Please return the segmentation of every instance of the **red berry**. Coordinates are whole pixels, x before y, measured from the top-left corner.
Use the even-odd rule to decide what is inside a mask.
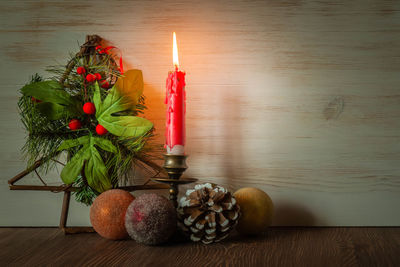
[[[86,77],[86,81],[90,82],[94,82],[96,80],[96,76],[92,74],[88,74]]]
[[[84,113],[88,114],[90,115],[95,114],[96,110],[95,106],[92,102],[88,102],[83,105],[83,109]]]
[[[98,81],[101,80],[102,77],[100,77],[102,76],[98,73],[93,74],[95,75],[97,81],[98,79]]]
[[[96,127],[96,131],[98,135],[104,135],[108,133],[107,129],[105,129],[102,125],[98,124]]]
[[[101,82],[101,87],[105,89],[108,89],[110,85],[108,81],[104,80],[102,81]]]
[[[43,102],[41,100],[34,98],[36,97],[31,97],[32,102],[37,103]]]
[[[86,73],[86,71],[84,67],[80,66],[81,67],[78,67],[76,71],[77,71],[77,73],[81,75]]]
[[[71,131],[72,130],[76,130],[81,128],[81,122],[77,119],[72,119],[69,123],[68,125]]]

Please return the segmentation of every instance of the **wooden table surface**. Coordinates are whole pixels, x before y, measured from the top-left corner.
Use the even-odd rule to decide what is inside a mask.
[[[104,239],[94,233],[88,234],[65,235],[59,230],[55,228],[0,228],[0,266],[97,266],[249,266],[400,266],[400,228],[272,228],[264,236],[243,238],[234,233],[227,241],[211,245],[177,241],[171,242],[162,246],[145,246],[137,243],[132,240],[112,241]]]

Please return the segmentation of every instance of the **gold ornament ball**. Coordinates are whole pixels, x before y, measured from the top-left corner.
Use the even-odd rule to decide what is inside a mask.
[[[250,235],[259,234],[267,230],[267,229],[271,224],[274,210],[273,203],[270,197],[263,191],[257,188],[245,187],[247,188],[242,188],[235,192],[234,196],[240,208],[241,216],[238,223],[237,227],[237,231],[242,234],[246,234]]]
[[[115,240],[128,238],[128,234],[125,228],[125,214],[127,209],[131,202],[135,199],[133,195],[126,191],[119,189],[113,189],[104,192],[97,197],[94,201],[90,209],[90,220],[93,227],[96,232],[101,236],[105,238]]]

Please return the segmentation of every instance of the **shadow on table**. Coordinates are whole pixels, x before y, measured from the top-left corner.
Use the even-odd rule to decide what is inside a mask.
[[[315,224],[315,216],[306,208],[297,204],[288,202],[281,203],[277,203],[275,207],[273,226],[269,228],[265,233],[261,233],[258,235],[244,235],[240,234],[235,230],[232,231],[228,238],[220,242],[220,244],[237,243],[237,242],[244,243],[251,243],[263,240],[273,240],[288,237],[302,233],[306,233],[310,231],[320,231],[326,228],[318,227],[313,227]],[[185,236],[177,231],[171,240],[163,246],[171,246],[180,245],[188,243],[193,243]]]
[[[273,222],[273,226],[315,226],[315,216],[306,208],[302,206],[295,203],[288,202],[276,203]]]
[[[295,203],[286,202],[282,203],[277,203],[275,207],[274,217],[273,222],[273,226],[269,228],[266,232],[258,235],[242,235],[234,231],[230,236],[226,242],[232,242],[251,243],[263,240],[272,240],[279,239],[292,236],[301,233],[305,233],[311,231],[319,231],[325,229],[320,227],[314,227],[316,220],[314,215],[306,208]]]

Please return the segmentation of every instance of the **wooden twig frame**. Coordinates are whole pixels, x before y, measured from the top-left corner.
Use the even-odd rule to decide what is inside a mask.
[[[93,232],[93,227],[67,227],[68,215],[70,202],[71,192],[77,191],[81,188],[63,184],[62,185],[54,186],[47,185],[45,181],[40,176],[36,169],[49,160],[53,160],[60,164],[62,163],[54,159],[43,158],[38,160],[27,169],[21,172],[11,179],[8,182],[10,190],[22,190],[47,191],[55,193],[64,192],[62,208],[59,227],[62,229],[65,234],[85,232]],[[87,35],[85,42],[80,48],[80,51],[67,63],[65,72],[64,72],[59,81],[60,84],[64,84],[69,75],[75,66],[77,58],[85,58],[88,60],[90,56],[96,55],[96,50],[98,46],[102,46],[104,41],[99,35]],[[169,189],[169,185],[159,184],[147,184],[148,180],[145,184],[117,187],[127,191],[148,190]],[[24,177],[32,172],[34,171],[43,185],[16,185],[16,183]],[[166,174],[165,170],[153,161],[142,155],[136,157],[136,160],[156,171],[158,176],[159,172]],[[119,70],[118,66],[113,57],[111,57],[110,60],[111,68],[114,70]]]
[[[23,190],[44,191],[48,191],[56,193],[64,192],[59,228],[66,234],[70,234],[94,232],[94,229],[91,227],[75,227],[77,226],[69,227],[67,225],[71,193],[72,192],[76,191],[80,188],[69,185],[64,184],[59,186],[37,185],[16,185],[15,183],[17,182],[33,171],[34,171],[43,164],[43,160],[38,160],[29,168],[21,172],[11,179],[8,182],[10,190]],[[124,186],[117,188],[125,190],[129,192],[140,190],[150,190],[169,189],[169,185],[159,184],[148,184],[147,183],[140,185]],[[139,160],[143,163],[160,172],[165,173],[164,169],[152,161],[147,159],[137,158]]]

